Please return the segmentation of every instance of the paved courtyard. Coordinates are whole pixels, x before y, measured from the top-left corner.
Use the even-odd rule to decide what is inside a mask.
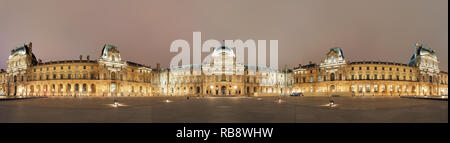
[[[117,98],[121,105],[117,108],[112,105],[114,98],[45,98],[21,100],[0,101],[0,122],[3,123],[46,123],[50,122],[65,123],[82,123],[86,122],[103,123],[137,123],[195,123],[199,122],[214,123],[325,123],[381,122],[382,123],[405,122],[411,123],[422,122],[441,122],[448,123],[448,101],[412,99],[393,97],[335,97],[334,100],[337,106],[331,107],[327,106],[331,98],[329,97],[289,97],[283,98],[280,103],[277,97],[211,97],[201,98],[191,97],[188,101],[186,97],[125,97],[121,98]]]

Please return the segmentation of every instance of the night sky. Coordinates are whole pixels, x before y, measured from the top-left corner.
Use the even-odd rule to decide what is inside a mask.
[[[415,42],[420,42],[436,51],[441,71],[448,71],[448,0],[282,0],[278,1],[270,0],[114,0],[0,0],[0,68],[5,69],[10,50],[17,46],[29,41],[33,41],[33,51],[38,59],[45,61],[78,59],[80,54],[85,56],[90,55],[92,59],[97,59],[101,53],[102,46],[107,43],[117,45],[123,59],[154,67],[159,62],[163,67],[167,67],[174,53],[169,53],[169,47],[172,41],[179,39],[187,40],[192,46],[192,31],[202,32],[202,39],[233,40],[237,39],[246,40],[250,39],[259,40],[279,40],[279,65],[293,67],[299,64],[306,64],[310,61],[318,63],[322,60],[329,49],[337,46],[342,48],[347,61],[374,60],[398,62],[407,64],[414,51]]]

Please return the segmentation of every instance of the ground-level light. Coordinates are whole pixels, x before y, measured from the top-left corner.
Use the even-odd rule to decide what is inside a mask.
[[[335,104],[334,100],[330,100],[329,102],[329,106],[334,106]]]
[[[114,104],[112,104],[116,107],[120,106],[119,105],[119,104],[118,100],[114,100]]]

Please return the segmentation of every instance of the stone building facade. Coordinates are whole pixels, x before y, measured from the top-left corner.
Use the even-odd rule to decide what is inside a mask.
[[[422,45],[416,44],[414,53],[408,64],[395,63],[391,62],[371,61],[367,61],[347,62],[344,57],[343,52],[341,48],[332,48],[327,54],[320,64],[316,64],[300,65],[293,70],[295,82],[293,88],[293,92],[301,92],[307,95],[332,95],[373,96],[425,96],[448,95],[448,72],[439,71],[437,58],[434,51],[429,48]]]
[[[192,65],[176,67],[172,67],[159,73],[161,79],[159,89],[163,95],[195,95],[218,96],[251,96],[272,95],[289,94],[291,90],[290,86],[292,85],[293,81],[292,76],[292,72],[286,71],[279,71],[271,68],[258,66],[251,67],[251,66],[236,62],[236,57],[232,49],[227,47],[222,47],[214,50],[211,54],[211,62],[202,65]],[[201,69],[198,73],[193,69],[197,66]]]
[[[153,72],[150,67],[138,64],[122,59],[119,52],[115,46],[109,45],[105,45],[98,60],[90,60],[89,56],[84,59],[81,55],[79,60],[57,61],[44,62],[37,60],[32,51],[32,43],[27,43],[22,46],[19,46],[12,50],[9,57],[7,70],[0,74],[2,85],[2,92],[7,95],[12,96],[115,96],[150,96],[156,87],[152,83]]]
[[[448,95],[448,73],[439,70],[439,62],[433,50],[422,45],[416,44],[414,53],[408,64],[376,61],[367,61],[347,62],[341,48],[332,48],[319,64],[300,65],[292,69],[278,70],[266,67],[248,65],[236,62],[235,54],[231,48],[223,47],[215,49],[211,54],[210,62],[200,65],[188,65],[163,69],[158,65],[153,70],[151,67],[124,60],[120,55],[118,48],[112,45],[105,45],[99,58],[92,61],[88,55],[84,60],[82,56],[78,60],[57,61],[43,62],[38,60],[32,51],[32,43],[26,43],[11,50],[7,65],[8,69],[0,71],[0,95],[17,96],[147,96],[261,96],[287,95],[294,92],[301,92],[306,96],[329,96],[333,95],[362,96],[404,96],[411,95],[422,96],[429,95],[433,96]]]

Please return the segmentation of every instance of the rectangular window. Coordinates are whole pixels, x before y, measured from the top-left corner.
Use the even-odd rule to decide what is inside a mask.
[[[64,75],[62,74],[60,74],[60,79],[64,79]]]
[[[367,81],[368,80],[370,80],[370,75],[368,73],[366,76]]]
[[[353,76],[352,74],[351,79],[354,80],[354,75]]]
[[[71,74],[68,74],[68,79],[71,79]]]
[[[374,75],[374,80],[377,80],[377,74]]]

